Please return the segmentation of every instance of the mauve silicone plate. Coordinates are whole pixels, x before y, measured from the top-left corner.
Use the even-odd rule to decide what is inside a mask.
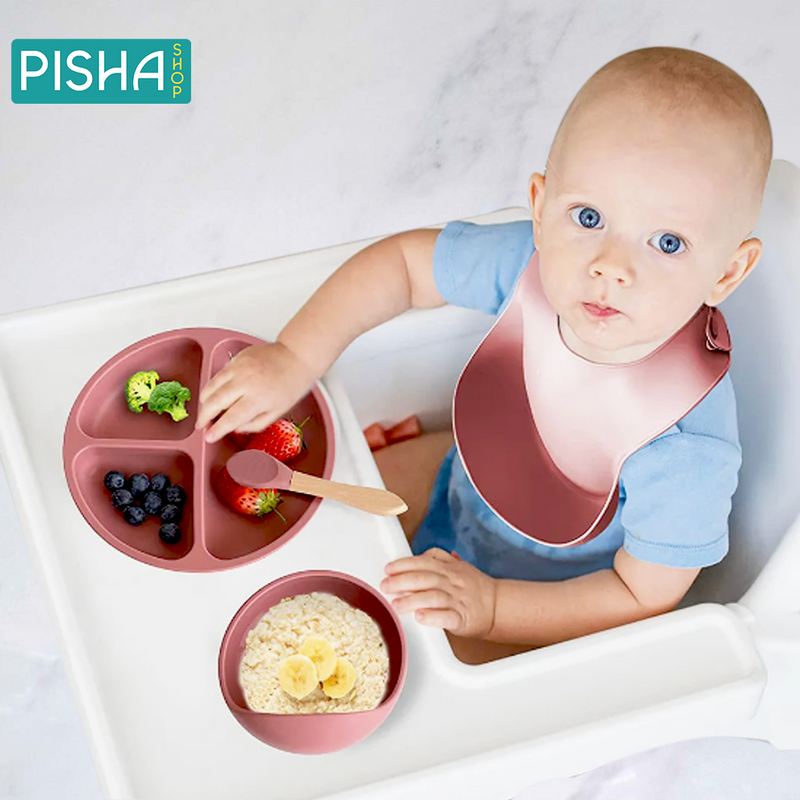
[[[313,754],[329,753],[346,748],[367,737],[381,725],[394,707],[402,690],[407,670],[407,653],[405,637],[399,618],[387,600],[377,590],[353,576],[333,571],[304,571],[279,578],[256,592],[238,610],[225,632],[220,649],[218,667],[220,686],[225,701],[237,721],[255,737],[274,747],[294,753]],[[389,673],[384,697],[377,707],[367,711],[294,715],[257,712],[248,709],[239,679],[239,672],[247,634],[271,608],[284,598],[313,592],[323,592],[335,595],[367,614],[379,625],[387,647],[389,662]]]
[[[282,491],[279,509],[286,523],[273,512],[261,518],[239,515],[218,499],[212,487],[212,476],[238,448],[228,438],[212,444],[205,443],[202,431],[194,431],[200,389],[233,355],[252,344],[264,343],[256,337],[225,329],[195,328],[164,332],[136,342],[105,363],[86,384],[71,409],[64,436],[63,457],[68,486],[79,509],[92,528],[111,545],[132,558],[154,566],[186,572],[219,571],[252,562],[279,548],[300,530],[317,509],[322,499]],[[188,495],[180,525],[183,538],[175,545],[165,545],[158,536],[159,519],[150,517],[140,527],[129,525],[111,503],[110,494],[102,482],[106,473],[114,468],[127,474],[166,472],[173,484],[182,483]],[[296,423],[310,417],[303,427],[306,449],[288,463],[293,469],[329,479],[333,471],[334,441],[332,414],[321,391],[316,387],[287,413]],[[176,423],[166,414],[161,415],[145,410],[140,415],[129,411],[123,392],[128,376],[142,370],[157,370],[161,381],[176,379],[191,390],[192,398],[187,405],[189,418]]]

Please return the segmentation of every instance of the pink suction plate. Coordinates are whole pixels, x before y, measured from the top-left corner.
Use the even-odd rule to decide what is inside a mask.
[[[194,431],[200,388],[238,352],[263,340],[236,331],[214,328],[194,328],[169,331],[138,341],[109,360],[91,377],[75,401],[67,421],[63,446],[65,476],[76,505],[91,527],[108,543],[127,555],[146,564],[179,571],[208,572],[238,567],[266,556],[295,536],[320,506],[321,499],[292,493],[283,494],[280,509],[286,523],[273,513],[260,518],[238,514],[218,499],[212,488],[212,477],[239,448],[229,437],[212,444],[205,443],[202,431]],[[104,475],[114,469],[126,474],[166,472],[172,484],[181,484],[188,495],[179,524],[182,536],[178,544],[166,545],[158,536],[160,520],[153,516],[140,526],[129,525],[111,503],[109,491],[104,487]],[[332,415],[322,392],[317,386],[286,415],[295,420],[310,418],[303,428],[306,447],[290,465],[296,470],[327,479],[333,472],[334,440]],[[156,370],[162,380],[176,380],[188,387],[193,395],[187,405],[189,418],[176,423],[169,416],[147,411],[138,414],[129,411],[123,392],[128,377],[137,371]]]

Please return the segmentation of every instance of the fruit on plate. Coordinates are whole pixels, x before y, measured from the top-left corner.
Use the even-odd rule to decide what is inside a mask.
[[[167,544],[177,544],[181,539],[181,532],[178,524],[183,512],[183,506],[186,500],[186,493],[180,485],[172,485],[168,476],[164,473],[156,473],[151,479],[145,473],[136,473],[128,477],[121,471],[111,470],[105,475],[104,484],[111,493],[111,504],[121,512],[126,522],[131,525],[138,526],[144,524],[148,516],[161,518],[159,536]],[[112,486],[123,486],[112,491]]]
[[[182,514],[182,507],[174,504],[165,504],[162,508],[160,514],[162,523],[177,523],[180,521]]]
[[[302,428],[308,421],[308,417],[297,426],[292,420],[285,418],[279,419],[262,431],[255,434],[247,445],[246,449],[259,449],[285,463],[299,454],[304,445]]]
[[[346,658],[340,657],[336,661],[335,667],[332,673],[327,679],[322,682],[322,690],[329,698],[338,699],[344,696],[352,690],[356,681],[356,670]]]
[[[123,472],[112,470],[105,475],[104,484],[108,490],[113,492],[124,487],[126,478]]]
[[[124,519],[131,525],[140,525],[145,522],[147,515],[142,507],[134,505],[129,505],[124,509],[123,514]]]
[[[158,492],[150,490],[143,495],[141,502],[142,507],[147,514],[151,516],[160,516],[160,512],[163,504],[163,498]]]
[[[137,473],[129,476],[126,488],[130,491],[134,498],[138,498],[146,493],[150,487],[150,482],[148,476],[142,473]]]
[[[121,511],[134,502],[134,498],[132,494],[129,490],[122,488],[113,492],[111,496],[111,500],[114,507]]]
[[[159,536],[165,544],[175,544],[179,542],[181,538],[181,532],[179,527],[177,524],[169,522],[169,523],[162,524],[159,530]]]
[[[181,506],[186,502],[186,495],[185,491],[181,485],[176,484],[167,487],[164,493],[164,499],[167,504],[171,504]]]
[[[278,664],[278,675],[279,683],[284,692],[296,699],[302,699],[311,693],[319,684],[317,673],[313,661],[305,655],[299,654],[289,655]]]
[[[163,473],[156,473],[150,480],[151,489],[159,493],[163,493],[171,484],[169,477]]]
[[[272,489],[257,489],[244,486],[233,480],[226,467],[223,466],[216,474],[214,480],[214,487],[220,499],[237,512],[251,516],[263,516],[273,511],[285,522],[284,518],[277,509],[277,505],[281,500],[279,492]]]
[[[337,663],[337,655],[334,647],[330,642],[323,638],[318,636],[309,636],[305,640],[299,650],[299,653],[307,657],[314,663],[319,681],[324,681],[333,673]]]

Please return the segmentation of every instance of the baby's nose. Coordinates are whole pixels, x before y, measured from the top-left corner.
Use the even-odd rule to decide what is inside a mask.
[[[634,278],[634,272],[631,260],[622,252],[618,250],[604,252],[592,261],[590,265],[590,276],[595,277],[602,277],[611,282],[626,286],[630,285]]]

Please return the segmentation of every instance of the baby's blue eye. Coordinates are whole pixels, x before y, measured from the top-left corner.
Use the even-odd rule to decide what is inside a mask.
[[[661,252],[667,254],[674,254],[683,252],[685,249],[685,243],[676,235],[671,233],[655,234],[649,241],[655,247]]]
[[[570,210],[570,216],[575,223],[586,228],[596,228],[600,227],[601,219],[600,213],[590,207],[580,206]]]

